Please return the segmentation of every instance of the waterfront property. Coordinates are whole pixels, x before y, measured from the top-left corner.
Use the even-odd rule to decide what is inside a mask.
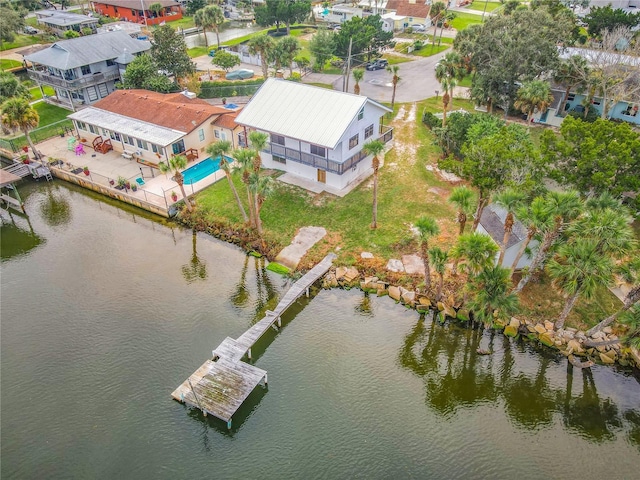
[[[25,60],[33,64],[27,71],[29,76],[41,89],[45,86],[49,86],[56,92],[51,98],[42,92],[43,100],[74,111],[82,105],[95,103],[115,90],[115,82],[120,81],[126,67],[135,56],[150,49],[151,45],[148,41],[134,39],[123,31],[113,31],[100,34],[59,41],[47,48],[24,56]]]
[[[271,139],[262,154],[263,167],[284,171],[306,182],[333,192],[344,191],[356,185],[372,173],[372,157],[364,153],[363,144],[378,139],[386,143],[391,141],[394,130],[383,125],[383,116],[392,110],[366,97],[278,79],[268,79],[260,88],[237,117],[235,122],[247,128],[267,133]]]
[[[267,372],[254,366],[240,361],[246,354],[251,360],[253,345],[275,324],[281,327],[281,315],[304,293],[309,294],[309,287],[329,270],[336,255],[331,253],[302,277],[289,289],[274,311],[268,311],[265,317],[250,328],[242,335],[235,340],[228,337],[212,352],[212,360],[208,360],[171,394],[174,399],[198,408],[206,415],[210,414],[226,422],[229,429],[232,425],[232,416],[259,383],[267,384]]]
[[[34,12],[38,24],[46,27],[59,36],[64,36],[65,32],[70,30],[80,33],[83,29],[88,28],[95,34],[99,23],[99,19],[94,17],[61,10],[43,10]]]
[[[145,25],[156,25],[178,20],[182,18],[182,12],[180,3],[174,0],[102,0],[93,2],[95,10],[101,14],[109,17],[116,18]],[[162,7],[157,13],[150,8],[153,4],[158,4]]]

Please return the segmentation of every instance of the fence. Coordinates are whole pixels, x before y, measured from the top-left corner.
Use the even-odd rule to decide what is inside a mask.
[[[41,142],[57,135],[62,135],[73,133],[73,123],[68,118],[60,121],[29,131],[31,139],[34,144]],[[0,139],[0,148],[16,153],[23,147],[29,145],[24,134],[10,139]]]

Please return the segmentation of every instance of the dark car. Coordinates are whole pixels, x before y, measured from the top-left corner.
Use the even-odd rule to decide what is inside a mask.
[[[388,65],[388,61],[385,59],[379,59],[374,61],[367,64],[366,69],[367,70],[372,71],[376,70],[385,69]]]

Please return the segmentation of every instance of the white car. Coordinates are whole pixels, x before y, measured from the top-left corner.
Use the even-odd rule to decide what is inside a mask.
[[[425,32],[426,30],[426,26],[423,24],[414,24],[409,27],[415,32]]]

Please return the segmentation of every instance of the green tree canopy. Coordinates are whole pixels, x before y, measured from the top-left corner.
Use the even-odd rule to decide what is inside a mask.
[[[135,58],[127,67],[123,76],[123,87],[129,89],[145,89],[163,93],[168,93],[175,89],[175,84],[166,76],[158,72],[159,68],[150,55],[143,54]]]
[[[326,62],[334,55],[335,49],[335,35],[327,30],[326,28],[319,28],[316,34],[315,33],[309,43],[309,49],[314,57],[315,59],[315,68],[321,70],[323,69]]]
[[[177,80],[190,74],[195,73],[195,66],[188,55],[186,45],[183,38],[169,25],[164,25],[157,28],[153,33],[153,37],[151,43],[151,54],[158,68],[167,72]]]
[[[577,118],[567,117],[562,123],[559,136],[551,131],[545,131],[541,138],[541,152],[546,162],[553,167],[550,175],[562,184],[574,187],[585,194],[600,193],[608,191],[617,196],[627,191],[640,192],[640,135],[628,123],[616,123],[598,118],[593,124]]]
[[[1,5],[0,8],[0,39],[4,42],[12,42],[15,38],[15,33],[22,33],[25,25],[24,18],[26,14],[26,10],[18,9],[14,9],[9,6]]]
[[[311,12],[311,0],[266,0],[265,4],[260,6],[256,6],[254,10],[257,24],[263,26],[267,26],[276,25],[278,31],[282,22],[287,26],[287,34],[290,34],[290,27],[292,23],[301,22],[307,19]]]
[[[376,55],[379,49],[388,46],[392,44],[393,32],[385,32],[382,28],[382,23],[380,15],[372,15],[365,17],[354,17],[350,20],[342,23],[340,31],[335,34],[335,42],[336,46],[335,53],[338,57],[344,58],[348,57],[350,39],[352,39],[352,44],[351,53],[353,57],[362,54],[359,58],[370,60],[372,56]]]
[[[29,90],[20,80],[17,76],[10,72],[0,71],[0,105],[10,98],[15,97],[30,98]]]
[[[188,0],[188,2],[186,6],[186,14],[190,16],[194,16],[197,11],[203,8],[208,4],[207,0]]]
[[[584,21],[587,25],[589,34],[594,37],[600,37],[601,33],[606,30],[612,30],[618,27],[626,27],[631,28],[640,25],[640,13],[635,13],[628,12],[619,8],[613,8],[610,4],[603,7],[597,7],[591,8],[589,13],[584,17]]]
[[[218,66],[226,71],[228,71],[241,63],[239,57],[228,52],[224,50],[218,50],[212,60],[212,64]]]

